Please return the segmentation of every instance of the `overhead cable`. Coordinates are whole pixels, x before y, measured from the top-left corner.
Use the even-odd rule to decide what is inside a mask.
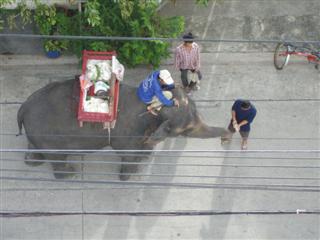
[[[318,98],[305,98],[297,99],[290,98],[286,99],[246,99],[253,102],[306,102],[304,101],[311,102],[316,102],[320,101],[320,99]],[[192,99],[197,103],[203,103],[220,102],[233,102],[238,99]]]
[[[63,154],[82,153],[95,153],[93,152],[106,153],[110,152],[117,153],[175,153],[320,153],[320,149],[267,149],[245,150],[247,151],[239,150],[219,150],[215,149],[211,150],[205,149],[207,150],[187,149],[153,149],[148,150],[144,149],[116,149],[118,150],[112,149],[32,149],[10,148],[1,148],[0,152],[13,153],[59,153]]]
[[[50,35],[28,34],[22,34],[4,33],[0,33],[0,37],[20,38],[43,39],[56,39],[79,40],[101,40],[134,41],[157,41],[157,40],[169,42],[182,41],[186,40],[182,38],[174,38],[152,37],[138,37],[116,36],[87,36],[79,35],[81,36],[69,35]],[[227,43],[270,43],[289,42],[293,44],[297,43],[316,44],[320,43],[320,41],[316,41],[310,40],[300,41],[289,39],[254,39],[256,40],[248,39],[197,39],[197,42],[209,42],[218,43],[222,42]]]
[[[290,98],[286,99],[247,99],[253,102],[316,102],[320,101],[320,99],[318,98],[303,98],[297,99]],[[221,102],[233,102],[237,99],[193,99],[194,102],[198,103],[202,103]],[[1,103],[0,101],[0,105],[20,105],[24,102],[16,101],[2,101]]]
[[[308,165],[310,166],[285,165],[264,165],[258,164],[260,165],[237,164],[200,164],[178,163],[172,163],[164,162],[166,163],[160,162],[162,163],[154,162],[137,162],[119,161],[97,160],[53,160],[45,159],[41,160],[35,159],[11,159],[1,158],[0,161],[14,162],[15,161],[33,162],[46,163],[74,163],[95,164],[99,164],[122,165],[137,165],[160,166],[168,166],[191,167],[223,167],[228,168],[226,167],[237,168],[269,168],[302,169],[320,169],[320,166],[314,166]]]
[[[85,187],[87,186],[81,187],[50,187],[46,188],[40,187],[30,187],[16,188],[18,187],[11,188],[13,187],[0,188],[0,192],[13,192],[22,191],[24,192],[41,191],[45,192],[50,191],[95,191],[100,190],[98,191],[107,190],[144,190],[147,188],[151,190],[164,190],[168,189],[166,187],[148,186],[149,187],[141,186],[116,186],[108,185],[110,186],[98,187]],[[193,191],[197,190],[199,189],[193,189]]]
[[[173,174],[158,174],[154,173],[150,174],[130,173],[130,176],[156,177],[185,178],[198,178],[221,179],[235,179],[258,180],[288,180],[311,181],[319,181],[320,177],[306,177],[308,178],[300,177],[278,177],[256,176],[228,176],[206,175],[195,175]],[[98,172],[76,171],[59,171],[55,170],[51,171],[41,170],[34,170],[16,169],[12,169],[2,168],[0,171],[4,173],[7,172],[33,173],[50,174],[56,173],[81,175],[90,176],[114,176],[129,175],[127,174],[118,173],[112,172]]]
[[[290,157],[276,156],[278,157],[272,156],[267,156],[263,155],[263,156],[256,155],[252,156],[244,155],[229,155],[231,154],[225,155],[212,155],[208,154],[204,155],[196,154],[183,154],[175,153],[177,154],[159,153],[154,153],[149,155],[136,153],[119,153],[121,154],[111,152],[111,153],[105,152],[107,153],[90,153],[90,156],[96,156],[115,157],[119,158],[120,157],[150,157],[157,158],[162,160],[166,158],[183,158],[189,160],[195,160],[191,158],[195,158],[198,160],[215,159],[213,160],[228,159],[238,159],[269,160],[279,160],[300,161],[298,160],[305,161],[320,161],[320,157],[298,156]],[[13,158],[8,158],[8,160],[3,158],[5,162],[10,160],[17,161],[23,161],[27,159],[16,160]],[[71,155],[79,156],[83,156],[83,153],[74,153]],[[34,159],[37,160],[42,160],[40,159]],[[33,159],[28,159],[31,161]]]
[[[1,134],[0,132],[0,136],[12,136],[17,137],[21,136],[38,137],[44,137],[42,136],[49,137],[75,137],[88,138],[92,137],[97,138],[107,138],[106,134],[88,134],[84,135],[76,134],[30,134],[32,133],[27,134],[23,133],[19,134],[17,133],[3,132]],[[314,140],[319,141],[320,139],[319,137],[250,137],[251,140],[304,140]],[[115,139],[118,138],[143,138],[146,136],[144,135],[120,135],[114,136],[110,136]],[[177,136],[176,139],[184,138],[185,137]],[[242,139],[239,137],[235,137],[232,139]],[[158,136],[161,137],[163,136]]]
[[[134,181],[98,180],[84,180],[62,179],[36,178],[16,177],[5,177],[1,176],[0,180],[14,181],[49,182],[63,183],[86,184],[105,184],[128,185],[133,186],[137,185],[146,186],[164,186],[168,187],[191,188],[216,189],[226,189],[249,190],[253,190],[276,191],[287,191],[310,192],[320,192],[320,185],[302,185],[280,184],[225,184],[203,183],[181,183],[177,182],[173,183],[172,182],[144,181]]]
[[[107,216],[124,216],[147,217],[164,216],[168,217],[189,216],[203,216],[226,215],[294,215],[301,214],[316,215],[320,214],[320,209],[297,209],[295,210],[253,210],[239,211],[217,210],[189,210],[167,211],[20,211],[15,210],[9,211],[0,210],[0,217],[6,218],[29,217],[41,217],[64,216],[84,215]]]

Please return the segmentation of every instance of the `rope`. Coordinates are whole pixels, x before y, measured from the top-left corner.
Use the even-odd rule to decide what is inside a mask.
[[[229,184],[195,183],[180,183],[164,182],[160,182],[152,181],[154,182],[138,181],[123,181],[107,180],[103,181],[89,180],[54,179],[42,178],[33,178],[11,177],[0,177],[0,180],[26,181],[36,182],[34,181],[47,182],[67,183],[82,184],[105,184],[128,185],[153,186],[179,187],[180,188],[192,188],[215,189],[226,189],[249,190],[253,190],[276,191],[286,191],[309,192],[320,192],[320,185],[305,185],[273,184],[266,185],[260,184]]]
[[[0,37],[21,38],[44,39],[58,39],[81,40],[106,40],[129,41],[152,41],[157,40],[169,42],[180,41],[184,41],[184,38],[172,38],[150,37],[133,37],[111,36],[85,36],[63,35],[48,35],[26,34],[20,34],[4,33],[0,33]],[[197,42],[211,42],[218,43],[222,42],[227,43],[270,43],[289,42],[293,44],[297,43],[297,44],[301,43],[318,44],[320,43],[320,41],[313,41],[309,40],[301,41],[291,40],[275,39],[271,40],[265,39],[258,40],[240,39],[196,39]]]
[[[169,211],[0,211],[0,217],[6,218],[29,217],[45,217],[58,216],[81,215],[85,215],[108,216],[131,216],[140,217],[169,216],[173,217],[184,216],[203,216],[226,215],[287,215],[306,214],[310,215],[311,214],[316,215],[320,214],[320,210],[316,209],[312,210],[302,209],[298,209],[294,210],[259,210],[237,211],[211,210],[191,210]]]

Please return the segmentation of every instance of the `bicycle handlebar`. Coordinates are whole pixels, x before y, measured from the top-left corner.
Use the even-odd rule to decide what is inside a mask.
[[[320,58],[320,51],[314,51],[316,50],[306,46],[305,45],[304,43],[303,46],[297,46],[291,43],[285,43],[285,45],[290,47],[294,48],[294,51],[299,51],[303,52],[307,51],[311,53],[310,54],[314,55]]]

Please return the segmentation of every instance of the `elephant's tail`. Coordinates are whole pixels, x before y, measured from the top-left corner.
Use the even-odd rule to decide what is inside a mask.
[[[22,128],[24,116],[24,104],[22,104],[18,111],[17,116],[17,120],[19,131],[17,135],[16,136],[22,135]]]

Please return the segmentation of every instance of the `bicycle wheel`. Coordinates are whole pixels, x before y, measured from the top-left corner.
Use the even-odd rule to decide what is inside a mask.
[[[274,56],[274,65],[277,70],[281,70],[286,66],[289,61],[290,55],[288,52],[288,46],[287,46],[283,43],[278,43],[278,44],[275,49]]]

